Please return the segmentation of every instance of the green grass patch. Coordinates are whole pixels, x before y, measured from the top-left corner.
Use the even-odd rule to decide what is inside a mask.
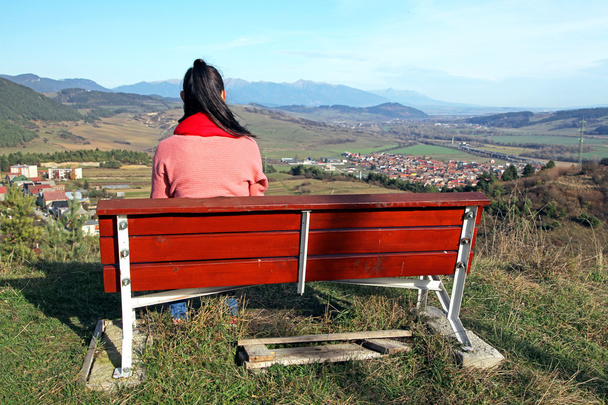
[[[304,296],[297,295],[294,284],[267,285],[248,289],[239,294],[240,310],[237,328],[229,326],[230,314],[222,296],[191,300],[191,322],[174,326],[162,306],[140,312],[155,343],[145,351],[143,358],[149,377],[142,385],[108,394],[91,392],[75,384],[96,320],[104,318],[118,318],[120,305],[117,294],[103,294],[101,266],[93,263],[47,263],[19,268],[6,268],[2,271],[0,289],[0,349],[4,354],[0,360],[0,398],[5,404],[42,403],[252,403],[282,404],[303,403],[344,404],[401,403],[603,403],[608,393],[605,366],[607,362],[605,284],[581,281],[575,286],[570,280],[532,281],[525,275],[517,275],[482,257],[473,268],[465,296],[463,319],[466,326],[506,354],[507,360],[499,369],[491,371],[460,370],[452,353],[453,344],[431,335],[410,315],[417,295],[410,291],[309,282]],[[241,338],[388,329],[411,329],[414,333],[411,352],[367,361],[269,368],[265,373],[251,374],[235,364],[235,342]]]
[[[549,242],[551,234],[529,226],[527,221],[485,223],[476,241],[478,254],[466,285],[462,316],[465,326],[501,351],[508,358],[497,370],[460,370],[453,353],[454,343],[432,335],[411,314],[417,298],[414,291],[309,282],[304,295],[297,294],[294,283],[253,287],[239,292],[240,311],[237,327],[230,327],[231,314],[222,296],[190,300],[191,321],[174,326],[163,305],[138,311],[155,342],[142,355],[148,377],[141,385],[107,394],[91,392],[75,383],[97,320],[120,317],[119,295],[103,293],[102,269],[95,253],[87,260],[66,263],[48,261],[22,266],[0,266],[0,401],[7,404],[40,403],[260,403],[271,404],[314,403],[332,404],[413,403],[423,404],[484,403],[605,403],[608,398],[608,309],[606,305],[608,272],[604,258],[595,251],[606,245],[605,233],[580,228],[580,237],[594,241],[564,248]],[[282,367],[277,365],[260,374],[250,374],[235,363],[235,341],[244,338],[390,329],[412,329],[411,352],[367,361]],[[283,182],[287,190],[300,180],[279,172],[272,175],[275,184]],[[322,187],[331,182],[311,181],[309,187]]]

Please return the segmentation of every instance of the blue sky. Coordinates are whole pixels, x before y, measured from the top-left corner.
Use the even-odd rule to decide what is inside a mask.
[[[540,107],[559,108],[608,104],[608,3],[604,0],[526,0],[449,1],[445,0],[396,0],[218,1],[70,1],[14,1],[4,0],[0,15],[0,73],[12,75],[31,73],[50,78],[88,78],[108,88],[139,82],[181,78],[194,59],[201,57],[218,67],[224,76],[253,81],[294,82],[300,79],[351,86],[365,90],[384,89],[413,90],[439,100],[497,106]]]

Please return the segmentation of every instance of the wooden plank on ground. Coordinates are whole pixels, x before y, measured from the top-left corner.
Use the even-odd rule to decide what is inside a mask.
[[[340,344],[316,346],[310,347],[297,347],[281,349],[275,349],[274,359],[270,361],[252,362],[245,362],[246,369],[256,369],[269,367],[275,364],[290,365],[298,365],[315,363],[334,362],[340,362],[352,360],[364,360],[382,356],[379,352],[372,351],[355,344],[349,343],[344,343]]]
[[[407,352],[411,350],[411,348],[408,344],[394,340],[390,339],[369,339],[363,342],[363,346],[367,348],[378,352],[382,354],[386,354],[391,355],[396,353]]]
[[[383,331],[373,331],[325,334],[296,336],[288,337],[279,337],[248,339],[239,340],[237,344],[240,346],[260,344],[262,345],[275,344],[286,344],[305,343],[318,342],[337,341],[362,340],[380,338],[392,338],[411,337],[413,332],[406,330],[385,330]]]
[[[80,372],[78,377],[77,382],[82,385],[86,385],[94,358],[95,350],[105,328],[105,320],[99,320],[96,325],[95,331],[91,340],[87,354],[84,361],[83,366]]]
[[[266,361],[270,361],[274,359],[274,355],[265,345],[261,344],[253,344],[249,345],[244,345],[243,348],[247,356],[247,361],[254,362]]]

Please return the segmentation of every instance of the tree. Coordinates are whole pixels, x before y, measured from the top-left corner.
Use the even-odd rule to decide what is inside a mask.
[[[524,168],[522,173],[523,177],[528,177],[534,174],[535,172],[535,168],[529,162]]]
[[[69,231],[67,241],[72,252],[74,252],[78,246],[82,241],[84,236],[82,227],[88,218],[79,212],[81,209],[81,204],[74,198],[69,201],[69,210],[65,212],[61,219],[61,221],[67,230]]]
[[[553,160],[549,160],[546,164],[546,165],[543,166],[543,169],[551,169],[555,167],[556,166],[554,161]]]
[[[3,172],[8,172],[10,169],[10,164],[8,159],[6,155],[2,155],[1,157],[0,155],[0,171]]]
[[[5,260],[8,257],[19,262],[32,260],[36,256],[34,250],[37,246],[37,242],[42,238],[42,229],[33,225],[34,217],[35,201],[33,197],[24,195],[20,188],[16,186],[8,186],[4,201],[0,207],[0,232],[4,237],[0,250]]]
[[[45,257],[60,261],[84,257],[89,249],[86,242],[82,227],[88,218],[81,214],[81,206],[79,202],[74,199],[69,201],[69,210],[65,212],[59,221],[52,221],[47,224],[45,228],[45,238],[44,249]]]
[[[100,167],[107,168],[115,169],[119,169],[123,166],[122,165],[119,161],[113,160],[108,160],[108,161],[100,163]]]
[[[509,165],[503,174],[501,178],[504,181],[516,180],[519,176],[518,175],[517,168],[513,165]]]

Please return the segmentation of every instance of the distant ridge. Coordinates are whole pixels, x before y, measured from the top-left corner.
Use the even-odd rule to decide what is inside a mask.
[[[112,89],[113,91],[126,93],[130,93],[144,95],[154,95],[171,98],[180,98],[180,80],[166,80],[168,81],[150,82],[140,82],[135,84],[119,86]]]
[[[454,106],[459,104],[436,100],[414,91],[408,90],[398,90],[390,88],[383,90],[372,90],[371,93],[381,96],[404,105],[419,106],[429,105],[444,106]],[[465,104],[460,104],[458,105],[465,106]]]
[[[64,89],[73,88],[81,88],[87,90],[92,90],[106,92],[112,91],[102,86],[91,80],[85,79],[70,79],[56,80],[48,78],[42,78],[34,74],[24,74],[16,76],[0,75],[0,77],[30,88],[40,93],[54,93]]]
[[[165,98],[158,96],[153,96],[128,93],[115,93],[92,91],[86,91],[82,89],[65,89],[58,92],[55,100],[79,109],[97,108],[116,109],[121,110],[134,112],[141,111],[146,111],[150,112],[172,108],[176,106],[178,100]]]
[[[342,105],[338,105],[313,107],[297,105],[276,107],[275,109],[292,113],[312,119],[330,121],[370,121],[379,122],[398,119],[404,120],[428,118],[428,115],[422,111],[412,107],[404,106],[398,103],[384,103],[379,105],[370,107],[353,107]]]
[[[368,107],[390,102],[394,102],[419,109],[430,115],[475,116],[479,115],[518,112],[524,110],[535,112],[546,112],[552,110],[544,108],[509,107],[484,106],[436,100],[415,91],[392,89],[366,91],[343,85],[336,85],[305,80],[299,80],[293,83],[278,83],[265,81],[251,82],[236,78],[226,78],[225,82],[229,104],[258,104],[270,107],[278,107],[288,105],[298,105],[316,107],[324,105],[344,105],[352,107]],[[165,97],[179,100],[181,79],[174,79],[131,84],[108,89],[88,79],[69,79],[57,80],[39,77],[33,73],[14,76],[4,75],[0,76],[16,83],[21,84],[43,93],[56,93],[62,90],[72,88],[81,88],[89,91],[118,92]],[[589,108],[601,106],[582,106],[579,108]]]
[[[467,119],[466,122],[492,127],[503,128],[519,128],[541,124],[554,123],[553,129],[574,128],[578,128],[582,119],[585,119],[587,132],[589,134],[604,135],[608,134],[608,108],[604,107],[598,107],[596,108],[588,108],[568,110],[561,110],[549,113],[541,113],[535,114],[529,111],[523,111],[517,112],[474,117]]]
[[[304,80],[300,80],[293,83],[251,82],[239,79],[227,79],[226,81],[228,103],[241,104],[257,103],[270,107],[277,107],[283,105],[294,105],[313,106],[342,104],[354,107],[367,107],[381,104],[391,100],[365,91],[342,85],[335,85]]]

